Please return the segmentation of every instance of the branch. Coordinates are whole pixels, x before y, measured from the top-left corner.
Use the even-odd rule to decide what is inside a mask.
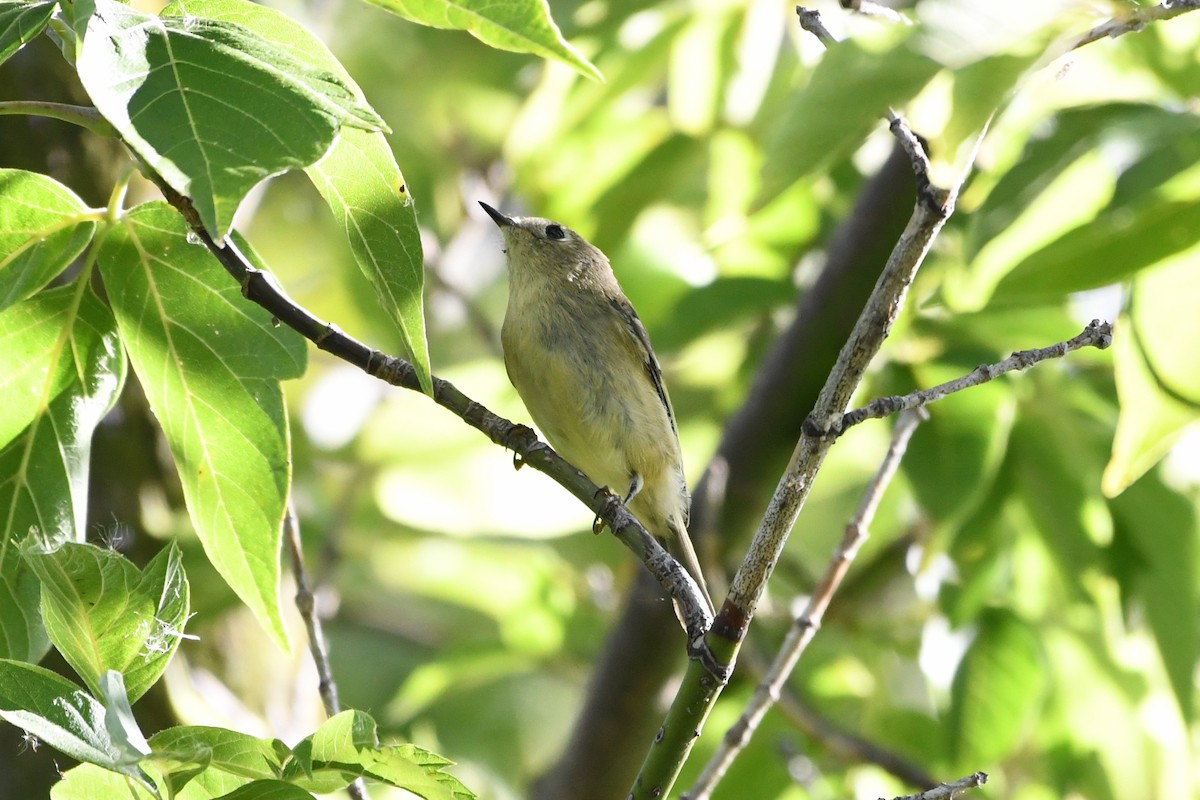
[[[774,704],[801,656],[820,628],[825,611],[862,545],[868,539],[870,527],[884,492],[894,476],[913,432],[928,413],[922,409],[901,416],[895,428],[890,446],[875,476],[868,486],[855,516],[847,525],[844,534],[804,612],[796,618],[776,657],[738,721],[729,729],[714,755],[705,767],[692,790],[685,796],[691,800],[707,800],[734,760],[747,745],[767,712]]]
[[[304,559],[298,519],[293,500],[289,498],[283,522],[284,535],[291,557],[297,588],[295,599],[296,606],[305,624],[309,643],[309,649],[318,673],[318,689],[327,716],[332,717],[341,711],[337,687],[329,660],[327,646],[319,616],[316,612],[316,600],[310,584]],[[353,800],[370,800],[363,778],[357,778],[346,788]]]
[[[988,777],[987,773],[977,772],[973,774],[949,783],[945,783],[921,793],[893,798],[893,800],[941,800],[945,799],[952,800],[960,792],[986,784]]]
[[[1060,52],[1058,56],[1105,38],[1116,38],[1132,32],[1140,31],[1151,22],[1167,20],[1191,11],[1200,10],[1200,0],[1165,0],[1160,5],[1147,7],[1136,7],[1123,14],[1093,28],[1073,41]]]
[[[690,654],[714,670],[716,662],[708,653],[702,637],[712,621],[702,594],[691,575],[654,539],[614,493],[598,486],[539,439],[530,428],[504,419],[471,399],[446,380],[433,377],[433,400],[499,445],[513,451],[516,468],[526,464],[548,475],[586,505],[646,566],[669,595],[681,604],[688,633]],[[174,190],[147,167],[147,171],[170,204],[182,214],[195,235],[239,283],[246,298],[260,306],[321,349],[390,384],[415,391],[422,391],[413,365],[402,359],[384,354],[352,338],[332,324],[323,321],[288,297],[272,274],[255,268],[230,238],[219,244],[208,234],[190,200]]]
[[[1073,338],[1047,347],[1015,352],[1003,361],[988,365],[981,365],[963,377],[925,390],[918,390],[904,396],[880,397],[864,407],[848,412],[827,431],[808,430],[809,435],[841,436],[847,429],[868,419],[882,418],[901,411],[923,407],[956,392],[988,382],[1008,372],[1026,369],[1044,360],[1062,357],[1071,352],[1087,347],[1095,347],[1101,350],[1108,348],[1112,341],[1112,324],[1093,319],[1082,332]]]

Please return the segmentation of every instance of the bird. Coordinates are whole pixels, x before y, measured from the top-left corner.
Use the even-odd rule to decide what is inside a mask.
[[[617,281],[608,257],[581,235],[560,223],[538,217],[507,216],[484,202],[479,203],[503,234],[509,275],[508,302],[500,334],[506,372],[533,419],[553,448],[597,485],[624,493],[626,506],[652,535],[672,552],[697,583],[711,615],[713,607],[696,553],[687,530],[690,503],[675,417],[659,364],[645,327]]]

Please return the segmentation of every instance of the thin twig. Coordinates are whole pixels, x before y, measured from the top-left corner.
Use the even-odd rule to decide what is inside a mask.
[[[928,389],[915,391],[906,395],[877,398],[866,406],[846,413],[828,434],[835,436],[840,435],[850,428],[868,419],[882,418],[902,410],[919,408],[959,391],[988,382],[1008,372],[1026,369],[1044,360],[1062,357],[1071,352],[1087,347],[1095,347],[1102,350],[1108,348],[1112,341],[1112,324],[1093,319],[1081,333],[1071,339],[1047,347],[1016,352],[998,363],[979,366],[965,376]]]
[[[1093,28],[1072,41],[1058,56],[1105,38],[1117,38],[1126,34],[1139,31],[1152,22],[1167,20],[1191,11],[1200,10],[1200,0],[1166,0],[1157,6],[1128,8],[1125,12]]]
[[[341,711],[338,689],[329,660],[327,647],[320,618],[316,611],[316,600],[308,576],[304,559],[298,518],[293,501],[289,496],[283,523],[284,536],[290,555],[297,588],[295,599],[295,604],[306,627],[310,653],[318,673],[318,690],[327,716],[332,717]],[[354,800],[370,800],[365,783],[361,778],[352,782],[346,789]]]
[[[897,797],[892,800],[953,800],[959,793],[986,784],[989,776],[983,772],[977,772],[973,774],[949,783],[945,783],[921,793]]]
[[[870,527],[884,492],[894,476],[913,432],[928,413],[922,409],[901,416],[897,422],[889,448],[875,476],[868,486],[856,514],[847,524],[844,534],[804,612],[796,618],[776,657],[738,721],[730,728],[690,792],[685,795],[690,800],[707,800],[733,761],[747,745],[766,713],[776,702],[784,684],[794,669],[800,657],[819,629],[826,609],[862,545],[868,539]]]

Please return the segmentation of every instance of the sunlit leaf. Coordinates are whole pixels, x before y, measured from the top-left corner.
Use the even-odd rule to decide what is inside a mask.
[[[1134,334],[1136,328],[1126,319],[1117,325],[1116,331],[1129,330],[1130,334],[1114,336],[1113,359],[1120,410],[1110,458],[1104,472],[1102,485],[1105,495],[1116,496],[1160,461],[1188,427],[1194,424],[1200,414],[1194,404],[1170,391],[1151,367],[1147,357],[1164,358],[1175,367],[1179,352],[1173,343],[1167,343],[1162,355],[1146,351]],[[1182,292],[1169,300],[1148,296],[1143,299],[1147,315],[1161,302],[1163,310],[1188,299]],[[1162,331],[1174,325],[1186,325],[1191,313],[1184,319],[1148,323]],[[1176,344],[1186,349],[1187,345],[1184,341]]]
[[[57,2],[0,2],[0,64],[40,33],[48,23],[57,5]]]
[[[144,205],[125,216],[108,235],[100,253],[100,269],[131,361],[168,441],[178,469],[191,518],[210,560],[238,595],[282,644],[287,641],[278,607],[280,528],[291,477],[287,420],[279,381],[303,374],[306,353],[303,340],[291,330],[274,325],[269,314],[242,297],[239,288],[203,246],[190,244],[182,218],[164,203]]]
[[[127,752],[113,740],[106,726],[107,713],[103,704],[73,683],[41,667],[0,659],[0,718],[23,729],[65,755],[143,780],[143,775]]]
[[[42,292],[0,314],[0,345],[11,371],[0,377],[0,403],[5,404],[0,453],[0,656],[37,661],[49,645],[39,614],[39,589],[17,549],[17,542],[31,535],[46,543],[84,539],[92,436],[96,426],[113,405],[124,381],[125,362],[112,313],[83,282]]]
[[[32,295],[65,269],[83,250],[93,235],[96,225],[94,221],[80,219],[86,208],[81,200],[66,187],[45,175],[17,170],[0,169],[0,311]]]
[[[1200,609],[1197,550],[1198,533],[1196,508],[1152,475],[1137,481],[1111,503],[1118,530],[1138,557],[1125,559],[1120,571],[1131,600],[1143,606],[1182,714],[1190,722],[1194,716],[1195,671],[1200,655],[1200,632],[1194,622]]]
[[[856,150],[872,129],[885,123],[881,121],[888,109],[913,97],[942,68],[938,62],[917,50],[907,39],[881,53],[867,50],[850,40],[840,43],[826,53],[806,86],[798,89],[770,140],[758,205],[765,205],[794,182]]]
[[[384,124],[334,73],[316,71],[242,25],[190,17],[158,17],[142,14],[115,0],[96,0],[96,11],[89,20],[78,63],[80,77],[94,104],[130,147],[175,190],[191,198],[209,233],[220,240],[229,232],[235,210],[248,191],[265,177],[312,164],[326,152],[343,124],[379,130]]]
[[[1169,201],[1136,208],[1114,209],[1067,233],[1057,240],[1026,258],[1003,279],[997,288],[994,297],[1001,302],[1030,302],[1055,300],[1070,293],[1101,287],[1127,278],[1139,271],[1186,250],[1200,241],[1200,203],[1193,201]]]
[[[566,62],[588,78],[601,79],[600,72],[565,40],[550,14],[549,4],[543,0],[511,0],[502,4],[483,0],[369,0],[384,9],[413,21],[433,27],[465,30],[488,45],[505,50],[529,53]]]
[[[364,776],[400,787],[426,800],[471,800],[475,796],[455,778],[442,770],[452,762],[413,745],[379,746],[375,722],[371,717],[360,711],[345,711],[327,720],[318,731],[295,747],[296,761],[289,768],[289,778],[312,791],[325,792],[344,785],[356,776]]]
[[[25,556],[42,584],[42,614],[52,641],[64,657],[95,693],[101,694],[101,680],[107,671],[116,670],[124,675],[124,684],[131,700],[135,701],[157,680],[178,647],[188,615],[189,595],[178,548],[172,545],[160,551],[142,571],[120,553],[91,545],[68,543],[49,552],[33,547]]]
[[[396,323],[425,392],[432,394],[429,359],[425,335],[423,288],[425,266],[414,205],[386,140],[380,133],[347,130],[321,161],[306,170],[331,208],[348,238],[356,261],[373,286],[380,301]]]
[[[432,389],[424,320],[423,284],[425,267],[415,208],[390,147],[381,133],[346,129],[321,161],[307,168],[308,174],[331,207],[348,240],[357,263],[372,284],[383,307],[396,322],[423,387],[429,393]],[[361,98],[361,91],[319,38],[277,10],[242,0],[178,0],[165,10],[170,14],[196,14],[211,19],[240,24],[287,50],[291,56],[315,69],[333,73]]]

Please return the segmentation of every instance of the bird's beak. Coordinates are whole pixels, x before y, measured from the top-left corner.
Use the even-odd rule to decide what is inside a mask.
[[[479,204],[499,227],[515,227],[516,225],[513,219],[503,214],[486,203],[479,201]]]

